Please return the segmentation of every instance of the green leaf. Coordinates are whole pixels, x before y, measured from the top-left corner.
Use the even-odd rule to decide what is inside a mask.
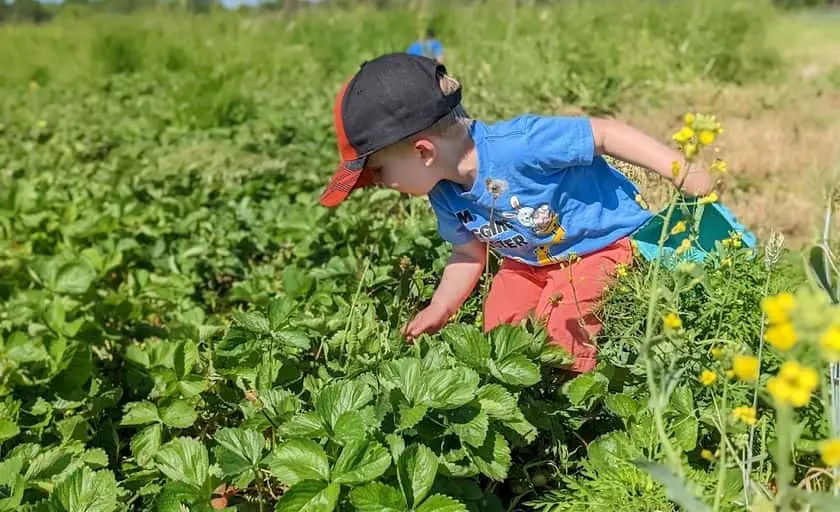
[[[513,354],[500,361],[490,361],[489,366],[492,375],[500,381],[510,385],[524,387],[531,386],[540,381],[540,374],[539,367],[534,363],[528,360],[524,355],[518,354]]]
[[[192,340],[178,343],[174,352],[173,358],[175,373],[179,380],[183,380],[192,370],[199,358],[198,349],[197,345]]]
[[[547,344],[542,349],[539,356],[540,365],[559,368],[566,367],[574,362],[574,358],[566,349],[559,345],[551,344]]]
[[[270,330],[270,324],[268,319],[260,312],[249,312],[235,311],[233,314],[234,321],[241,326],[249,331],[260,334],[267,334]]]
[[[331,512],[335,509],[338,499],[340,491],[340,486],[334,483],[328,485],[323,482],[316,482],[304,481],[296,485],[282,495],[275,508],[275,512]]]
[[[314,283],[314,278],[309,273],[302,269],[293,265],[287,265],[282,272],[283,288],[287,296],[293,299],[304,296],[308,293]]]
[[[422,403],[426,399],[428,391],[426,387],[427,377],[424,373],[422,363],[419,359],[413,358],[404,358],[398,360],[392,361],[382,367],[381,374],[381,378],[393,386],[401,391],[411,406]]]
[[[295,439],[275,448],[265,459],[265,464],[273,475],[284,483],[293,486],[304,480],[321,481],[329,481],[330,477],[329,463],[326,454],[321,446],[310,440]]]
[[[522,355],[529,347],[531,340],[531,335],[522,328],[508,324],[501,324],[490,333],[493,346],[493,359],[500,361],[514,355]]]
[[[468,451],[471,459],[481,473],[494,480],[501,481],[505,480],[511,463],[511,458],[509,445],[502,434],[495,432],[489,432],[483,445],[479,448],[468,447]]]
[[[480,404],[472,403],[452,411],[448,416],[450,428],[463,442],[477,448],[482,446],[487,435],[489,420],[487,413],[481,408]]]
[[[449,344],[458,360],[470,367],[478,371],[485,370],[491,354],[491,346],[486,336],[477,328],[471,325],[457,324],[450,324],[442,333],[443,339]]]
[[[431,407],[437,409],[454,409],[472,401],[476,394],[480,378],[475,371],[465,368],[458,368],[449,370],[440,370],[432,372],[428,375],[426,403]]]
[[[133,436],[130,445],[132,455],[135,457],[138,465],[145,468],[151,465],[154,457],[160,448],[162,437],[162,427],[159,423],[148,426]]]
[[[288,391],[283,389],[273,389],[260,392],[259,401],[263,406],[263,411],[276,423],[281,423],[285,421],[300,409],[300,401],[295,395]]]
[[[13,421],[7,418],[0,418],[0,443],[15,437],[19,434],[20,430],[17,424]]]
[[[403,430],[412,428],[424,418],[428,410],[428,406],[424,404],[421,404],[410,407],[401,404],[399,407],[399,428]]]
[[[205,446],[199,441],[192,438],[181,437],[173,440],[162,447],[154,457],[157,468],[172,480],[184,483],[195,488],[201,488],[209,476],[209,457]]]
[[[367,436],[368,429],[363,415],[361,411],[348,411],[341,415],[336,422],[334,428],[334,439],[341,444],[346,444],[350,442],[364,440]]]
[[[685,416],[695,416],[693,394],[691,390],[688,386],[682,386],[677,388],[671,396],[671,404],[673,408]]]
[[[596,372],[589,372],[580,375],[567,383],[564,391],[574,405],[580,405],[585,400],[590,397],[598,397],[603,396],[607,388],[609,381],[604,375]]]
[[[587,448],[590,461],[594,469],[603,473],[615,473],[616,469],[620,467],[622,462],[626,462],[639,455],[639,449],[633,444],[631,440],[625,432],[614,431],[601,436],[591,443]]]
[[[75,415],[59,421],[55,424],[62,438],[62,443],[67,443],[73,440],[77,440],[83,442],[87,442],[89,438],[88,431],[89,425],[85,418],[79,415]]]
[[[19,510],[19,506],[23,498],[23,494],[26,487],[26,481],[21,474],[25,458],[23,454],[18,454],[12,457],[8,457],[0,463],[0,511],[7,512]]]
[[[276,331],[283,327],[295,309],[295,303],[287,298],[275,298],[270,301],[269,306],[269,318],[270,328],[272,331]]]
[[[518,406],[517,401],[510,392],[500,385],[496,384],[489,384],[480,388],[477,393],[477,397],[483,408],[491,418],[502,420],[512,420],[516,418],[518,410]]]
[[[416,509],[416,512],[468,512],[467,507],[463,504],[452,498],[438,494],[432,496]]]
[[[278,339],[284,344],[291,347],[303,350],[309,350],[312,344],[311,338],[303,332],[300,331],[284,330],[275,332]]]
[[[694,450],[697,444],[699,423],[697,418],[690,416],[686,416],[675,423],[672,428],[678,445],[686,452]]]
[[[280,427],[279,432],[282,435],[289,438],[300,438],[321,437],[327,435],[320,417],[314,412],[307,412],[295,415],[292,419]]]
[[[72,462],[73,456],[66,447],[58,447],[48,449],[37,454],[31,462],[26,472],[25,477],[27,481],[40,480],[47,480],[65,470]]]
[[[432,450],[421,444],[411,444],[402,454],[398,462],[397,469],[398,480],[407,505],[412,508],[421,502],[428,494],[434,482],[438,467],[438,459]]]
[[[607,408],[614,414],[624,419],[629,419],[635,415],[640,406],[633,398],[623,394],[613,394],[605,397],[604,401]]]
[[[254,431],[235,428],[222,428],[215,434],[215,440],[220,445],[214,450],[216,460],[225,476],[237,476],[249,470],[256,470],[262,458],[262,452],[265,445],[265,438],[259,433]]]
[[[153,403],[146,401],[141,402],[133,402],[129,403],[124,406],[124,415],[120,424],[124,426],[143,425],[161,421],[157,408]]]
[[[96,270],[88,260],[82,258],[68,262],[61,265],[56,272],[52,287],[55,292],[71,294],[84,294],[89,288],[96,277]]]
[[[679,505],[687,512],[709,512],[710,508],[691,492],[683,481],[664,466],[660,464],[652,462],[639,460],[635,462],[636,466],[646,471],[655,479],[663,485],[669,498]]]
[[[350,493],[350,500],[352,504],[357,512],[408,512],[403,500],[400,491],[393,487],[379,482],[372,482],[361,487],[354,488]]]
[[[160,417],[164,424],[173,428],[187,428],[193,425],[197,418],[197,413],[194,407],[187,400],[177,399],[173,400],[168,400],[161,404],[160,413]]]
[[[347,444],[339,456],[333,468],[333,482],[341,484],[357,485],[379,478],[390,466],[392,461],[389,452],[383,445],[373,441],[358,441]]]
[[[832,282],[833,279],[840,279],[840,271],[835,267],[830,255],[830,250],[822,244],[811,246],[806,255],[807,261],[806,270],[809,278],[815,282],[829,297],[834,304],[840,302],[840,297],[838,297],[838,291]]]
[[[372,401],[373,397],[371,390],[366,384],[356,381],[343,381],[326,386],[319,394],[315,401],[315,410],[329,428],[334,428],[339,418],[348,411],[357,411]]]
[[[86,466],[82,466],[60,482],[56,487],[52,496],[53,504],[59,511],[74,512],[111,512],[117,509],[117,486],[115,478],[111,471],[105,470],[95,472]]]

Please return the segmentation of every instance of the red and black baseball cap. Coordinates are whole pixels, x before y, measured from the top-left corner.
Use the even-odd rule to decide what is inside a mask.
[[[334,109],[334,123],[341,161],[320,199],[321,205],[329,207],[336,207],[355,189],[370,185],[374,179],[372,173],[365,168],[369,156],[375,152],[429,128],[460,104],[462,90],[446,95],[440,88],[440,78],[446,74],[446,68],[432,59],[401,53],[391,53],[363,63],[357,73],[343,85],[336,98]]]

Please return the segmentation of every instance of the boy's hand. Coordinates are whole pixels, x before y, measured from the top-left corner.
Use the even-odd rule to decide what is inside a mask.
[[[711,176],[707,170],[699,168],[689,170],[688,175],[682,185],[682,190],[687,194],[693,196],[705,196],[712,192],[715,184]]]
[[[448,321],[452,314],[448,308],[437,303],[433,302],[427,307],[419,312],[401,331],[404,336],[409,340],[413,340],[425,333],[430,334],[438,332]]]

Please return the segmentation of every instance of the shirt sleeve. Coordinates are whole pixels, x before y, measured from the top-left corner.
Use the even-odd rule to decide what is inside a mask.
[[[437,40],[435,40],[432,44],[432,50],[435,58],[440,58],[443,54],[443,46],[441,42]]]
[[[473,240],[474,238],[471,232],[461,223],[448,205],[440,192],[433,190],[428,196],[431,205],[437,219],[438,232],[443,239],[454,245],[463,245]]]
[[[552,117],[528,116],[525,120],[525,131],[528,147],[537,165],[545,170],[560,170],[570,167],[591,165],[595,156],[595,144],[593,131],[589,119],[585,117]]]

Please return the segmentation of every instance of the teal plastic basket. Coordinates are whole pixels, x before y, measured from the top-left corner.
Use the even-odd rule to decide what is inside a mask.
[[[756,237],[744,227],[726,207],[718,203],[713,203],[702,206],[686,202],[674,209],[668,228],[669,233],[674,225],[683,219],[690,228],[701,207],[702,212],[696,238],[693,242],[691,248],[678,256],[675,251],[689,235],[690,229],[675,235],[669,235],[662,249],[662,262],[668,266],[673,266],[681,262],[691,261],[701,263],[716,249],[716,243],[731,237],[732,233],[740,233],[743,247],[753,249],[756,245]],[[659,249],[659,240],[667,211],[666,207],[635,232],[631,237],[638,252],[648,261],[656,259]]]

